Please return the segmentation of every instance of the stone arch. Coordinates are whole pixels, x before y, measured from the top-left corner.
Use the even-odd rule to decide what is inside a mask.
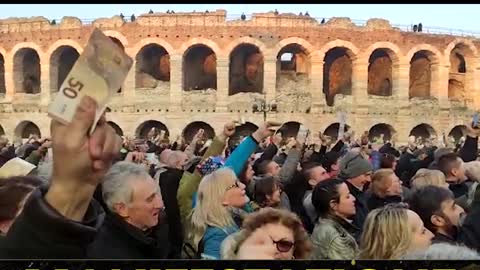
[[[472,95],[466,92],[466,89],[471,89],[471,84],[470,80],[473,75],[475,67],[475,60],[477,53],[475,46],[469,42],[464,40],[457,40],[449,44],[449,45],[445,51],[445,59],[447,56],[450,65],[448,89],[448,98],[452,100],[462,101],[470,97]]]
[[[67,39],[62,39],[58,40],[51,45],[50,46],[46,53],[46,55],[49,55],[51,59],[51,55],[60,47],[64,46],[68,46],[74,48],[80,55],[83,51],[83,47],[77,42],[73,40]]]
[[[153,89],[160,87],[168,89],[169,88],[170,74],[170,55],[164,47],[156,43],[151,43],[143,46],[136,55],[135,87],[138,88],[149,89]]]
[[[335,140],[338,138],[338,135],[340,127],[340,123],[336,122],[331,124],[324,130],[323,134],[327,136],[329,136]],[[347,124],[345,124],[344,130],[345,132],[349,130],[350,128],[351,127]]]
[[[124,135],[123,131],[120,127],[119,125],[112,121],[108,121],[107,123],[114,129],[117,135],[122,136]]]
[[[370,46],[370,48],[374,48],[369,55],[368,76],[368,86],[367,90],[369,95],[388,96],[392,95],[394,91],[394,85],[398,81],[399,77],[398,71],[397,71],[399,63],[399,57],[400,49],[395,45],[388,42],[379,42],[374,44],[376,46]]]
[[[420,51],[425,51],[430,52],[429,57],[429,58],[432,62],[439,63],[441,62],[442,54],[437,48],[429,44],[419,44],[410,49],[408,53],[406,55],[406,59],[410,60],[413,58],[414,54]]]
[[[234,49],[243,44],[251,44],[257,47],[259,49],[258,50],[262,52],[262,54],[267,54],[268,50],[265,44],[259,40],[251,37],[245,36],[240,38],[239,38],[231,42],[225,47],[223,51],[225,56],[230,56],[232,53]]]
[[[156,44],[163,48],[167,51],[168,54],[172,54],[176,51],[175,50],[169,42],[161,38],[144,38],[137,43],[133,46],[134,50],[134,55],[136,55],[146,46],[152,44]]]
[[[438,65],[439,57],[433,51],[427,50],[420,50],[413,53],[410,59],[409,87],[409,97],[412,98],[416,97],[421,98],[428,98],[432,96],[432,89],[433,79],[434,65]]]
[[[385,141],[391,140],[393,136],[396,132],[394,128],[389,124],[384,123],[380,123],[371,127],[369,131],[369,140],[372,141],[376,138],[380,138],[382,133],[385,136],[383,137]]]
[[[14,133],[15,137],[25,139],[25,138],[29,138],[30,134],[35,134],[41,137],[41,133],[39,127],[34,123],[30,121],[26,120],[21,122],[15,127]]]
[[[41,87],[41,66],[40,53],[36,49],[29,47],[20,47],[18,50],[14,51],[13,57],[14,89],[15,93],[39,94]]]
[[[109,37],[113,39],[111,40],[115,42],[114,38],[115,39],[117,40],[121,43],[118,43],[116,42],[117,45],[121,45],[120,47],[124,49],[127,47],[129,47],[128,39],[121,33],[117,31],[111,30],[106,30],[102,32]]]
[[[51,92],[57,92],[78,58],[80,54],[76,49],[70,46],[66,45],[61,45],[54,50],[50,57],[50,87]]]
[[[450,132],[449,131],[448,137],[453,137],[457,143],[460,139],[460,138],[465,136],[467,132],[467,127],[464,125],[458,125],[454,127],[453,127]]]
[[[332,107],[334,104],[334,98],[336,94],[351,95],[352,93],[352,83],[353,63],[356,57],[355,52],[346,47],[334,47],[325,52],[323,60],[324,60],[323,77],[323,91],[326,97],[327,105]]]
[[[272,55],[277,56],[278,56],[282,49],[291,44],[297,44],[303,48],[308,56],[316,56],[315,51],[316,53],[316,48],[307,41],[301,38],[295,37],[290,37],[292,38],[287,38],[282,40],[276,44],[274,48],[272,50]]]
[[[216,42],[212,40],[204,38],[198,37],[197,38],[193,38],[183,43],[182,43],[181,47],[176,51],[180,54],[185,55],[186,51],[190,49],[194,46],[196,45],[200,45],[200,44],[210,48],[215,54],[215,55],[220,56],[222,55],[222,50],[221,50]]]
[[[288,43],[279,50],[276,55],[276,88],[279,93],[292,92],[309,92],[309,81],[311,70],[311,48],[307,49],[302,45],[298,43]],[[286,55],[288,59],[284,59]]]
[[[187,91],[196,90],[217,89],[217,55],[215,51],[207,45],[202,43],[194,44],[184,51],[183,58],[183,90]]]
[[[204,140],[213,139],[215,136],[215,132],[212,126],[211,127],[208,123],[201,121],[194,121],[185,126],[185,127],[182,132],[182,135],[187,143],[190,143],[195,135],[198,131],[199,129],[203,129],[204,131],[204,136],[202,140]]]
[[[159,131],[161,130],[165,130],[165,136],[169,137],[169,131],[166,125],[161,122],[154,120],[147,120],[139,125],[136,129],[135,133],[137,138],[147,139],[146,138],[146,137],[151,128],[155,128]]]
[[[264,55],[260,48],[254,44],[248,43],[241,43],[232,50],[229,56],[229,95],[233,95],[242,92],[254,92],[259,93],[263,92],[264,72],[263,73],[264,63]]]
[[[294,121],[290,121],[283,124],[282,125],[278,130],[277,132],[281,132],[283,138],[285,139],[291,137],[296,137],[302,124],[300,122]]]
[[[318,54],[320,58],[324,58],[328,51],[338,47],[348,49],[349,58],[350,57],[354,60],[356,60],[356,58],[359,53],[359,49],[352,43],[348,41],[337,39],[338,40],[331,41],[326,44],[319,50]]]
[[[434,128],[430,125],[425,123],[421,123],[423,124],[420,124],[411,129],[409,136],[422,137],[423,139],[427,139],[431,137],[431,136],[435,136],[438,134],[437,133]]]

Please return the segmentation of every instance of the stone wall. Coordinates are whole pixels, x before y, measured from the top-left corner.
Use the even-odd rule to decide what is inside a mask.
[[[0,19],[0,53],[4,60],[0,62],[0,126],[8,136],[21,136],[22,121],[30,121],[38,126],[42,134],[49,135],[49,120],[46,115],[47,105],[55,95],[51,90],[58,87],[60,70],[65,73],[69,65],[68,56],[60,57],[57,63],[53,55],[60,46],[68,46],[81,53],[94,26],[101,29],[121,46],[136,62],[122,87],[122,92],[114,95],[109,106],[112,110],[108,117],[126,134],[134,135],[141,124],[149,120],[156,120],[164,124],[174,136],[180,134],[188,123],[196,121],[207,122],[217,132],[221,130],[225,121],[242,119],[258,126],[263,120],[263,113],[252,113],[252,104],[266,98],[269,103],[277,103],[277,110],[268,113],[266,118],[283,122],[294,121],[305,124],[310,128],[323,131],[331,124],[337,122],[336,115],[339,110],[348,111],[347,123],[359,133],[381,123],[389,124],[398,132],[399,138],[405,138],[415,126],[425,123],[438,132],[448,131],[470,119],[474,108],[480,107],[480,82],[478,54],[479,40],[454,36],[407,32],[392,27],[388,21],[381,19],[371,19],[363,26],[356,26],[349,18],[333,18],[322,24],[310,17],[291,14],[258,13],[246,20],[227,20],[225,10],[173,14],[157,13],[138,16],[136,22],[127,22],[120,17],[100,18],[89,24],[84,24],[77,18],[65,17],[54,25],[44,17]],[[188,49],[196,45],[203,45],[214,51],[199,66],[210,75],[215,69],[215,87],[206,86],[204,91],[185,92],[183,87],[184,81],[192,79],[183,60]],[[292,74],[278,69],[277,56],[286,45],[301,48],[306,57],[295,57],[297,68]],[[38,56],[38,65],[27,64],[29,73],[34,73],[38,85],[33,94],[23,93],[25,79],[22,54],[26,50],[34,51]],[[460,76],[451,71],[458,63],[449,59],[453,51],[463,55],[467,70]],[[153,57],[142,58],[139,52],[148,44],[156,44],[163,52]],[[389,62],[385,56],[378,58],[370,65],[370,57],[376,49],[388,50]],[[242,46],[253,48],[236,54],[235,49]],[[333,57],[329,56],[332,51],[343,52]],[[419,58],[413,57],[418,51],[425,56]],[[154,59],[144,68],[145,59]],[[6,87],[2,95],[2,79]]]

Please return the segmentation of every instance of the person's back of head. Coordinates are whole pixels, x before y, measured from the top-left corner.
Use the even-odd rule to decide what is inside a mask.
[[[372,176],[372,180],[370,185],[372,192],[380,198],[384,198],[388,196],[401,196],[402,190],[401,186],[401,182],[395,174],[395,172],[391,169],[380,169],[375,172]]]
[[[327,172],[325,168],[319,163],[314,162],[310,162],[302,165],[302,170],[301,172],[308,183],[311,188],[312,186],[312,188],[322,181],[323,181],[330,178],[330,176]]]
[[[184,152],[178,151],[173,151],[173,152],[169,154],[167,161],[167,163],[166,163],[168,168],[177,169],[183,169],[184,165],[187,164],[188,160],[189,160],[188,156]]]
[[[465,165],[465,172],[468,179],[476,182],[480,182],[480,161],[473,161],[469,162],[466,162]]]
[[[326,217],[334,214],[331,207],[331,202],[333,201],[338,203],[340,199],[340,194],[338,190],[340,185],[344,184],[342,180],[334,178],[321,182],[315,186],[312,195],[312,203],[319,217]]]
[[[480,255],[476,251],[464,246],[459,245],[455,245],[447,243],[437,243],[431,245],[428,249],[424,250],[410,252],[405,255],[400,259],[407,260],[423,260],[427,261],[434,260],[480,260]],[[471,269],[477,269],[476,267]]]
[[[330,173],[331,172],[335,170],[339,170],[339,166],[338,163],[340,158],[340,154],[339,153],[334,151],[329,151],[331,152],[326,153],[322,162],[322,166],[326,169],[326,171]]]
[[[444,147],[443,148],[439,148],[434,151],[434,161],[437,162],[438,162],[441,157],[447,154],[453,153],[453,149]]]
[[[411,181],[411,186],[412,184],[413,189],[418,189],[422,187],[431,185],[441,187],[448,189],[448,184],[445,179],[445,174],[442,172],[438,170],[433,170],[427,169],[421,168],[423,169],[419,169],[413,177]]]

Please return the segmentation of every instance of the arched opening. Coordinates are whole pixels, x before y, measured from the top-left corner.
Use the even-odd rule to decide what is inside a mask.
[[[427,98],[431,96],[432,61],[433,53],[425,50],[422,50],[415,53],[412,58],[410,62],[409,85],[409,98]]]
[[[40,93],[41,72],[40,65],[40,59],[38,53],[34,49],[30,48],[22,48],[15,53],[13,62],[14,81],[15,93],[38,94]]]
[[[51,92],[57,92],[78,58],[79,54],[76,49],[70,46],[61,46],[55,50],[52,54],[50,60],[50,80]]]
[[[0,54],[0,95],[6,93],[5,75],[5,71],[4,58],[2,54]]]
[[[217,85],[216,56],[212,49],[205,45],[201,44],[196,44],[191,47],[185,52],[183,60],[183,88],[185,91],[196,90],[217,89]]]
[[[395,133],[395,130],[391,125],[383,123],[379,123],[371,127],[369,131],[369,140],[373,142],[375,138],[381,138],[383,133],[383,137],[385,141],[389,141]]]
[[[24,139],[28,138],[33,134],[38,135],[36,136],[41,137],[41,133],[39,128],[37,125],[30,121],[21,121],[23,122],[19,123],[15,129],[14,133],[16,137]]]
[[[231,147],[241,142],[245,137],[249,136],[258,129],[258,126],[250,122],[244,122],[246,123],[240,125],[236,127],[234,135],[230,138],[229,142],[229,146]]]
[[[157,44],[148,44],[139,51],[136,57],[136,88],[147,89],[169,90],[170,84],[170,57],[165,48]]]
[[[243,43],[237,46],[230,54],[229,75],[229,95],[233,95],[242,92],[251,92],[262,93],[263,89],[263,80],[264,76],[263,71],[263,61],[264,63],[263,55],[255,45]]]
[[[333,123],[326,128],[323,134],[330,137],[335,141],[338,137],[339,130],[340,128],[340,124],[338,123]],[[344,132],[347,132],[350,128],[350,126],[346,124],[345,123]]]
[[[436,132],[433,128],[433,127],[428,124],[423,123],[416,126],[412,129],[409,135],[410,136],[415,136],[416,138],[420,137],[423,139],[427,139],[431,137],[432,136],[436,136]]]
[[[294,121],[290,121],[292,122],[287,122],[282,125],[278,130],[278,132],[281,132],[283,138],[286,139],[292,137],[296,137],[299,131],[301,124],[301,123]]]
[[[146,139],[148,133],[152,128],[156,128],[158,132],[159,131],[164,130],[165,132],[165,136],[168,137],[169,135],[169,131],[167,127],[162,123],[158,121],[154,120],[148,120],[139,125],[136,130],[136,137],[142,139]]]
[[[352,59],[353,53],[349,49],[342,47],[336,47],[329,50],[326,54],[324,58],[324,70],[323,91],[326,96],[327,106],[334,106],[334,98],[336,94],[351,95],[352,93]]]
[[[276,86],[277,91],[282,92],[304,92],[309,91],[308,86],[310,70],[310,62],[307,50],[299,44],[293,43],[282,48],[277,55]]]
[[[377,49],[372,52],[369,59],[368,74],[368,95],[387,96],[391,96],[392,94],[393,71],[392,62],[392,58],[389,56],[394,53],[387,49]]]
[[[5,132],[2,126],[0,124],[0,136],[5,135]]]
[[[448,137],[453,137],[455,140],[455,142],[458,142],[460,139],[461,138],[466,135],[467,131],[467,127],[464,125],[457,125],[449,132]]]
[[[468,99],[469,95],[466,90],[468,83],[467,72],[471,73],[470,67],[468,67],[468,59],[473,57],[473,53],[471,49],[466,45],[461,42],[454,47],[450,53],[450,69],[449,74],[448,95],[448,99],[456,101],[462,101]]]
[[[182,135],[187,143],[190,143],[195,135],[198,131],[199,129],[203,129],[204,131],[203,140],[213,139],[215,136],[215,132],[213,128],[208,124],[204,122],[200,121],[196,121],[187,125],[182,132]]]
[[[106,122],[114,129],[117,135],[121,136],[125,135],[123,133],[123,130],[115,123],[111,121]]]

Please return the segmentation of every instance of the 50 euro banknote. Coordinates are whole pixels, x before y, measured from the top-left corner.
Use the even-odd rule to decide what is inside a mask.
[[[89,96],[96,100],[97,106],[95,120],[89,132],[92,133],[105,110],[108,103],[113,94],[117,92],[121,87],[127,75],[133,64],[133,60],[117,45],[108,37],[103,34],[100,30],[95,28],[90,37],[87,45],[82,53],[63,82],[55,98],[48,108],[48,115],[54,119],[64,124],[70,123],[83,96]]]

